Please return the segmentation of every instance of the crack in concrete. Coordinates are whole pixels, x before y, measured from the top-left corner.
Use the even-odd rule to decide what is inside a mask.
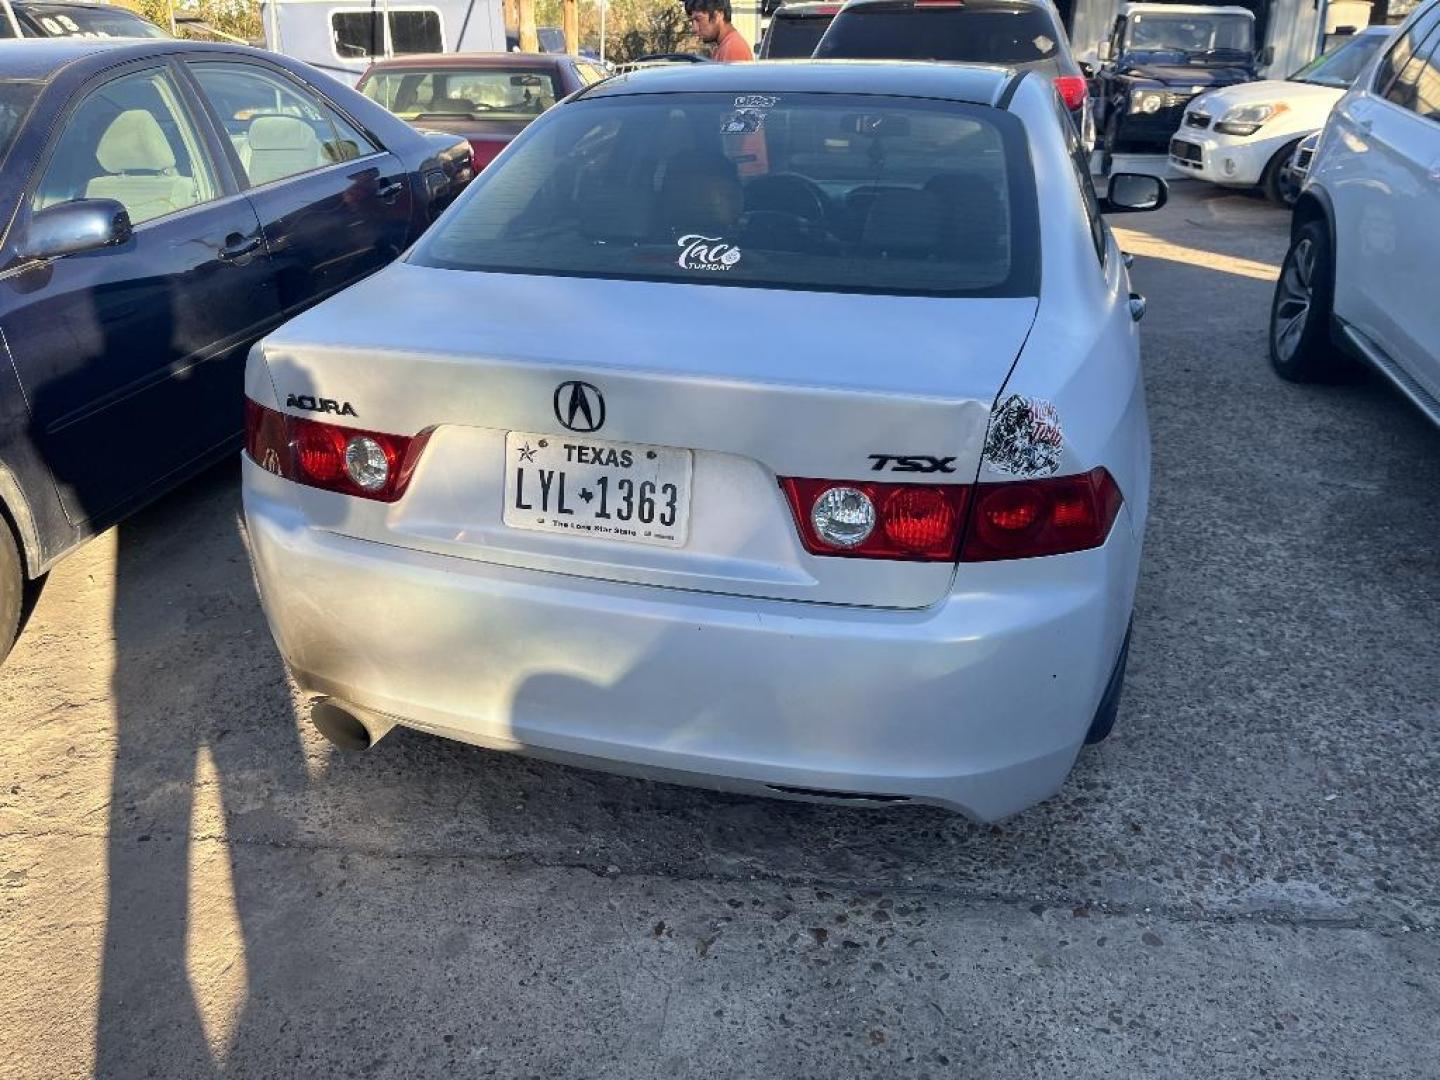
[[[1296,907],[1260,907],[1229,910],[1197,909],[1197,905],[1156,903],[1136,904],[1056,893],[1009,893],[957,890],[934,884],[897,883],[891,880],[787,876],[760,870],[730,874],[715,872],[696,873],[670,868],[613,871],[614,863],[600,864],[574,860],[546,860],[524,852],[496,854],[452,849],[418,849],[407,851],[278,840],[266,837],[236,837],[198,832],[187,837],[187,843],[255,847],[396,861],[414,860],[471,862],[540,871],[550,870],[583,872],[604,880],[643,879],[724,886],[760,883],[788,889],[807,888],[839,892],[884,892],[888,895],[927,898],[962,904],[1071,910],[1083,906],[1092,917],[1131,918],[1146,916],[1176,924],[1225,926],[1245,924],[1314,930],[1355,931],[1374,933],[1432,933],[1440,928],[1417,917],[1380,917],[1374,912],[1339,915],[1307,911]],[[0,840],[48,838],[110,840],[105,831],[0,831]],[[150,836],[149,842],[175,841],[179,834],[138,832],[121,837],[139,843],[140,835]]]

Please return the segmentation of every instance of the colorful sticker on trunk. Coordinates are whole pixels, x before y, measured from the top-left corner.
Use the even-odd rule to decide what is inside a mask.
[[[1013,394],[993,412],[984,450],[985,461],[996,471],[1020,477],[1035,477],[1052,475],[1059,469],[1063,447],[1063,435],[1058,414],[1053,404],[1043,400]]]

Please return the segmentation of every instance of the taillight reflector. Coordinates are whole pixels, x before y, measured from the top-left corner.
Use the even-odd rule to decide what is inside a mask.
[[[1055,87],[1067,108],[1071,110],[1079,109],[1084,103],[1089,91],[1087,80],[1080,76],[1059,76],[1054,79]]]
[[[804,547],[814,555],[929,561],[954,560],[969,489],[962,485],[917,485],[784,477],[780,482],[790,504]],[[816,502],[833,488],[848,488],[861,492],[875,506],[876,526],[862,542],[845,548],[828,542],[816,530],[812,515]]]
[[[977,485],[974,490],[970,523],[960,559],[967,562],[1005,560],[1062,554],[1098,547],[1106,541],[1124,499],[1108,471],[1102,467],[1082,475]]]
[[[412,437],[349,428],[282,414],[248,399],[245,403],[246,429],[246,453],[256,464],[275,474],[301,484],[364,499],[390,503],[402,497],[429,436],[428,431]],[[345,458],[352,443],[364,439],[378,446],[386,464],[385,480],[377,486],[365,487],[353,480]]]

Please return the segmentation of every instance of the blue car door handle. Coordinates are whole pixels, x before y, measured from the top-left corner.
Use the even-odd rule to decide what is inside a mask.
[[[396,180],[379,188],[376,193],[378,198],[385,201],[390,201],[394,199],[401,193],[405,186],[402,181]]]
[[[237,234],[233,234],[227,238],[227,244],[219,250],[218,254],[221,259],[234,260],[256,251],[261,245],[263,241],[258,233],[245,238]]]

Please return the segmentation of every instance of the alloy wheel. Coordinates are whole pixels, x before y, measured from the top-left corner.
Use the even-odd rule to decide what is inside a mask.
[[[1276,305],[1272,325],[1272,334],[1277,354],[1284,360],[1291,360],[1295,355],[1305,330],[1312,303],[1313,289],[1312,282],[1316,253],[1313,241],[1307,237],[1296,245],[1285,265],[1279,285],[1280,296]]]

